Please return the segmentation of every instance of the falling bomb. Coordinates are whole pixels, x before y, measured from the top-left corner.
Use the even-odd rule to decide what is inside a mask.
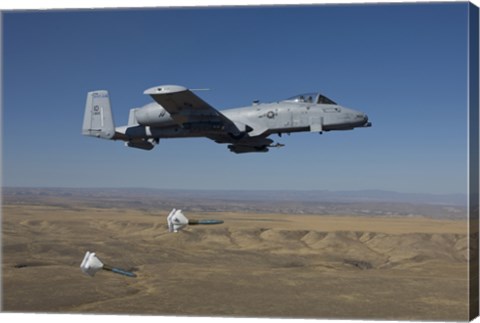
[[[177,232],[183,229],[189,225],[206,225],[221,224],[225,222],[221,220],[206,219],[200,220],[189,220],[182,212],[182,210],[176,210],[174,207],[167,217],[167,221],[169,232]]]
[[[92,277],[100,270],[104,270],[130,277],[134,278],[138,276],[131,272],[104,264],[100,261],[94,252],[87,251],[82,262],[80,266],[81,270],[86,274]]]

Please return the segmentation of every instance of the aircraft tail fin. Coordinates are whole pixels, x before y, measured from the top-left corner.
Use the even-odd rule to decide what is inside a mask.
[[[107,139],[112,139],[115,134],[115,127],[111,110],[108,91],[102,90],[89,92],[88,91],[83,124],[82,131],[83,135]]]

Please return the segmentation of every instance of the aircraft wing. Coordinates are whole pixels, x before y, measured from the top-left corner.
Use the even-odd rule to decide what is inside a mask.
[[[165,85],[150,88],[143,92],[149,95],[169,113],[174,121],[183,127],[190,127],[198,126],[207,129],[223,130],[230,133],[237,134],[243,130],[217,110],[201,99],[188,89],[184,87],[175,85]]]

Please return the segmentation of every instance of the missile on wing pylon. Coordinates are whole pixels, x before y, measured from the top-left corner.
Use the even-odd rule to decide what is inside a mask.
[[[169,232],[177,232],[183,229],[189,225],[204,225],[221,224],[225,222],[221,220],[204,219],[202,220],[191,220],[187,219],[185,215],[183,214],[181,210],[176,210],[174,207],[167,217],[167,221]]]
[[[82,262],[80,266],[81,270],[86,274],[92,277],[100,270],[104,270],[109,271],[126,276],[131,277],[138,277],[134,273],[127,271],[123,269],[113,267],[102,263],[98,258],[94,252],[87,251]]]

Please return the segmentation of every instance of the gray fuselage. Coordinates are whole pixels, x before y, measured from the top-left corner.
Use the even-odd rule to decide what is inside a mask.
[[[369,126],[368,117],[363,113],[334,104],[324,104],[304,102],[298,102],[286,100],[281,102],[256,104],[245,107],[223,110],[219,111],[236,124],[246,125],[253,130],[246,133],[251,137],[260,135],[265,137],[274,133],[288,133],[305,131],[318,132],[336,130],[348,130],[356,128]],[[152,102],[134,111],[136,120],[139,125],[134,132],[131,126],[127,126],[125,135],[135,137],[164,138],[191,137],[201,137],[218,134],[220,125],[207,122],[195,124],[190,127],[181,127],[173,120],[168,112],[156,102]],[[234,142],[239,139],[233,136],[227,142]]]

